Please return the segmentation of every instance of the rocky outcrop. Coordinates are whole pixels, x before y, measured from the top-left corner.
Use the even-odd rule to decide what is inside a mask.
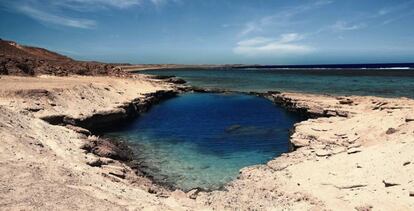
[[[29,76],[45,74],[50,75],[64,76],[71,75],[100,75],[123,76],[130,75],[115,66],[120,64],[108,64],[97,62],[91,62],[77,61],[63,55],[41,48],[21,45],[12,41],[0,40],[0,75],[22,75]]]
[[[98,131],[103,130],[109,128],[113,129],[117,125],[126,123],[126,121],[130,120],[136,117],[141,113],[146,111],[153,105],[163,100],[176,96],[177,92],[172,90],[165,91],[159,91],[152,93],[146,94],[144,98],[140,97],[132,100],[132,101],[124,103],[110,110],[103,111],[99,111],[90,115],[79,118],[69,117],[71,116],[58,115],[44,116],[40,118],[52,124],[59,125],[63,125],[67,124],[76,126],[87,129],[91,131]]]
[[[112,140],[108,139],[104,139],[93,136],[89,137],[88,136],[88,140],[83,146],[82,144],[81,149],[86,150],[86,152],[95,154],[96,155],[102,157],[110,158],[116,160],[127,161],[131,161],[133,158],[133,154],[131,150],[127,145],[122,142]]]
[[[87,129],[92,131],[96,131],[103,130],[107,128],[112,128],[118,124],[126,124],[124,122],[132,119],[136,117],[141,113],[145,112],[153,105],[163,100],[176,96],[178,92],[171,90],[165,91],[159,91],[152,93],[146,94],[145,98],[137,98],[131,101],[132,102],[127,102],[117,107],[110,110],[104,111],[99,111],[88,116],[80,118],[76,118],[68,116],[60,115],[43,116],[41,119],[55,125],[63,125],[67,124],[76,126]]]
[[[330,117],[335,116],[346,117],[349,115],[349,111],[339,109],[335,106],[328,106],[319,102],[314,101],[310,101],[304,102],[299,99],[293,98],[281,93],[269,92],[270,93],[261,94],[265,97],[269,99],[275,103],[282,106],[288,110],[313,118],[322,117]],[[339,97],[335,99],[339,100],[337,103],[341,105],[345,104],[346,105],[352,105],[352,100],[343,97]]]
[[[209,193],[199,193],[196,200],[218,210],[227,209],[231,210],[244,209],[270,210],[275,208],[291,210],[362,210],[366,208],[377,210],[413,210],[414,206],[410,193],[414,169],[411,161],[414,148],[414,121],[406,121],[411,119],[414,112],[414,100],[403,98],[394,99],[366,96],[335,96],[293,93],[270,92],[265,95],[270,99],[290,110],[296,111],[313,117],[305,121],[295,124],[291,139],[293,151],[282,155],[270,161],[265,165],[260,165],[243,168],[238,179],[227,185],[225,191],[217,191]]]

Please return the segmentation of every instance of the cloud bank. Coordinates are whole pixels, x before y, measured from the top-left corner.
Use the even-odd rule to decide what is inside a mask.
[[[273,38],[263,37],[256,37],[249,39],[243,40],[237,43],[237,46],[232,50],[236,54],[246,56],[280,56],[291,55],[306,54],[311,52],[315,50],[308,45],[298,44],[297,41],[303,40],[303,37],[296,33],[290,33],[286,34],[282,34],[278,39]]]
[[[156,7],[160,7],[170,1],[175,3],[179,0],[27,0],[5,1],[0,1],[0,6],[3,6],[11,10],[22,14],[42,23],[55,25],[83,29],[94,29],[98,24],[96,20],[68,16],[64,15],[64,11],[74,11],[80,13],[84,13],[93,12],[101,10],[116,9],[121,10],[143,5],[145,3]]]

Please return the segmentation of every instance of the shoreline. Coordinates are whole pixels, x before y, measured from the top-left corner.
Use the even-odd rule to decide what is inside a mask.
[[[321,128],[328,127],[324,124],[340,124],[345,119],[358,117],[358,112],[370,110],[381,112],[379,117],[377,113],[370,118],[378,118],[389,111],[395,111],[407,109],[411,112],[414,107],[413,100],[403,98],[391,99],[375,97],[361,97],[357,96],[343,97],[294,93],[284,93],[271,92],[261,95],[276,103],[304,114],[309,114],[313,117],[318,117],[301,122],[295,125],[291,140],[295,150],[273,159],[266,164],[243,168],[238,179],[225,186],[225,190],[207,192],[196,190],[185,193],[179,190],[167,193],[157,189],[162,187],[148,187],[148,195],[157,195],[154,200],[166,209],[174,209],[175,205],[179,207],[186,207],[190,209],[204,208],[227,209],[235,209],[236,204],[240,209],[265,207],[304,208],[332,208],[338,201],[327,199],[307,190],[302,190],[288,185],[289,178],[280,177],[280,181],[285,181],[284,187],[273,182],[275,172],[281,174],[291,171],[298,173],[298,169],[290,170],[305,161],[322,158],[332,158],[345,153],[349,156],[363,154],[366,147],[381,145],[370,141],[360,143],[361,138],[349,144],[361,145],[343,151],[330,147],[347,143],[355,137],[347,137],[346,140],[338,128],[329,128],[336,131],[332,134],[324,134],[330,131]],[[86,93],[89,88],[98,92],[93,97],[106,96],[105,92],[116,93],[109,96],[111,100],[117,99],[117,95],[124,95],[115,92],[120,90],[109,81],[104,80],[106,85],[100,87],[93,83],[98,77],[91,77],[92,85],[85,90],[79,89],[79,84],[65,89],[53,87],[49,90],[25,91],[19,92],[18,88],[13,88],[22,98],[35,97],[34,101],[44,98],[48,105],[34,103],[27,107],[18,106],[25,100],[15,98],[16,102],[6,105],[8,92],[1,95],[6,101],[0,101],[0,106],[31,118],[44,118],[53,123],[72,123],[76,126],[82,126],[94,130],[91,126],[97,124],[113,124],[113,120],[117,121],[124,120],[130,115],[135,115],[149,107],[160,99],[149,94],[149,98],[153,97],[158,99],[148,100],[146,94],[140,94],[138,98],[132,91],[124,103],[118,102],[117,106],[99,111],[90,109],[86,112],[80,107],[89,105],[84,103],[79,107],[68,112],[66,110],[66,116],[55,116],[65,109],[56,109],[60,104],[60,98],[54,95],[63,92],[63,96],[73,95],[73,89]],[[155,87],[162,85],[161,93],[166,93],[162,90],[167,89],[176,93],[182,91],[188,91],[192,88],[177,88],[178,86],[139,76],[135,80],[146,80]],[[405,140],[411,140],[413,132],[409,133],[412,122],[411,117],[406,117],[405,121],[408,126],[406,133]],[[119,169],[109,174],[109,178],[116,180],[127,176]],[[340,186],[346,189],[363,189],[371,184],[355,184]],[[268,201],[261,199],[269,194],[281,194],[278,200]],[[243,196],[250,198],[253,202],[236,196],[242,188],[246,190]],[[89,163],[94,165],[107,162],[99,157]],[[387,135],[397,134],[401,136],[399,127],[395,127],[392,133]],[[342,205],[341,209],[354,208],[358,206],[351,203],[351,207]],[[290,193],[287,187],[300,192],[300,194]],[[340,136],[332,142],[329,136]],[[262,178],[261,185],[257,185],[258,181],[254,178]],[[199,88],[192,91],[213,91]],[[71,128],[81,132],[88,133],[80,128]],[[351,136],[353,130],[348,130],[345,135]],[[409,102],[408,106],[402,106],[398,104]],[[322,148],[315,147],[320,143],[324,144]],[[7,76],[1,79],[14,78],[18,77]],[[258,186],[266,189],[261,191],[257,190]],[[239,203],[228,204],[229,200]],[[384,130],[380,135],[386,134],[388,130]],[[265,181],[270,183],[263,187]],[[272,184],[275,189],[269,190]],[[111,121],[103,121],[107,117]],[[334,123],[329,123],[331,117]],[[108,103],[105,99],[101,103]],[[118,79],[122,80],[133,80],[131,79]],[[114,197],[112,201],[118,201]],[[299,199],[298,203],[292,203]],[[375,208],[378,206],[370,204]],[[410,204],[411,209],[414,204]],[[256,175],[257,177],[247,176]]]
[[[412,142],[414,138],[413,112],[414,100],[405,98],[393,99],[386,98],[353,96],[348,97],[335,97],[324,95],[289,93],[267,93],[266,96],[273,101],[292,110],[309,114],[314,117],[296,124],[290,140],[295,150],[273,159],[266,164],[241,169],[240,179],[230,184],[227,192],[202,195],[200,201],[212,204],[217,209],[235,209],[233,205],[223,206],[226,202],[231,201],[244,208],[280,207],[284,204],[291,209],[308,209],[312,207],[317,209],[358,210],[369,210],[373,209],[386,210],[394,209],[403,210],[408,210],[413,208],[410,176],[413,172],[410,159],[411,155],[409,149],[413,149]],[[274,204],[259,198],[273,198]],[[255,196],[255,200],[240,200]],[[243,196],[234,197],[238,193]],[[402,174],[397,172],[407,172]]]

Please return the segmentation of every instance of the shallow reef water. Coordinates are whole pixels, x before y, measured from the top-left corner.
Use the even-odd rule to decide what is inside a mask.
[[[190,85],[208,88],[214,88],[225,89],[233,91],[242,91],[246,92],[253,91],[257,92],[276,91],[287,91],[322,94],[343,95],[367,95],[389,97],[405,97],[414,98],[414,69],[403,70],[397,69],[267,69],[229,69],[225,70],[219,69],[182,69],[160,70],[146,70],[139,73],[167,76],[177,76],[187,81]]]
[[[153,177],[155,181],[167,184],[187,191],[193,188],[201,188],[209,190],[218,189],[228,182],[236,178],[241,168],[252,165],[265,163],[274,157],[289,150],[289,131],[296,122],[303,120],[303,117],[288,112],[263,98],[251,95],[239,94],[188,93],[165,101],[157,105],[131,123],[120,129],[105,134],[109,137],[126,141],[133,149],[137,160],[141,162],[142,170]]]

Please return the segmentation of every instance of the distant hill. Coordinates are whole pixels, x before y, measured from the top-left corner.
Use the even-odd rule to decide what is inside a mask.
[[[21,45],[15,42],[0,39],[0,74],[7,75],[36,75],[45,74],[62,76],[75,74],[80,75],[121,75],[125,73],[117,68],[114,68],[119,64],[109,64],[97,62],[93,62],[77,61],[71,58],[43,48]]]
[[[63,61],[73,61],[72,59],[66,56],[47,50],[47,49],[35,47],[20,45],[15,42],[11,41],[1,40],[0,38],[0,56],[1,54],[13,57],[21,57],[32,58],[48,60]]]

